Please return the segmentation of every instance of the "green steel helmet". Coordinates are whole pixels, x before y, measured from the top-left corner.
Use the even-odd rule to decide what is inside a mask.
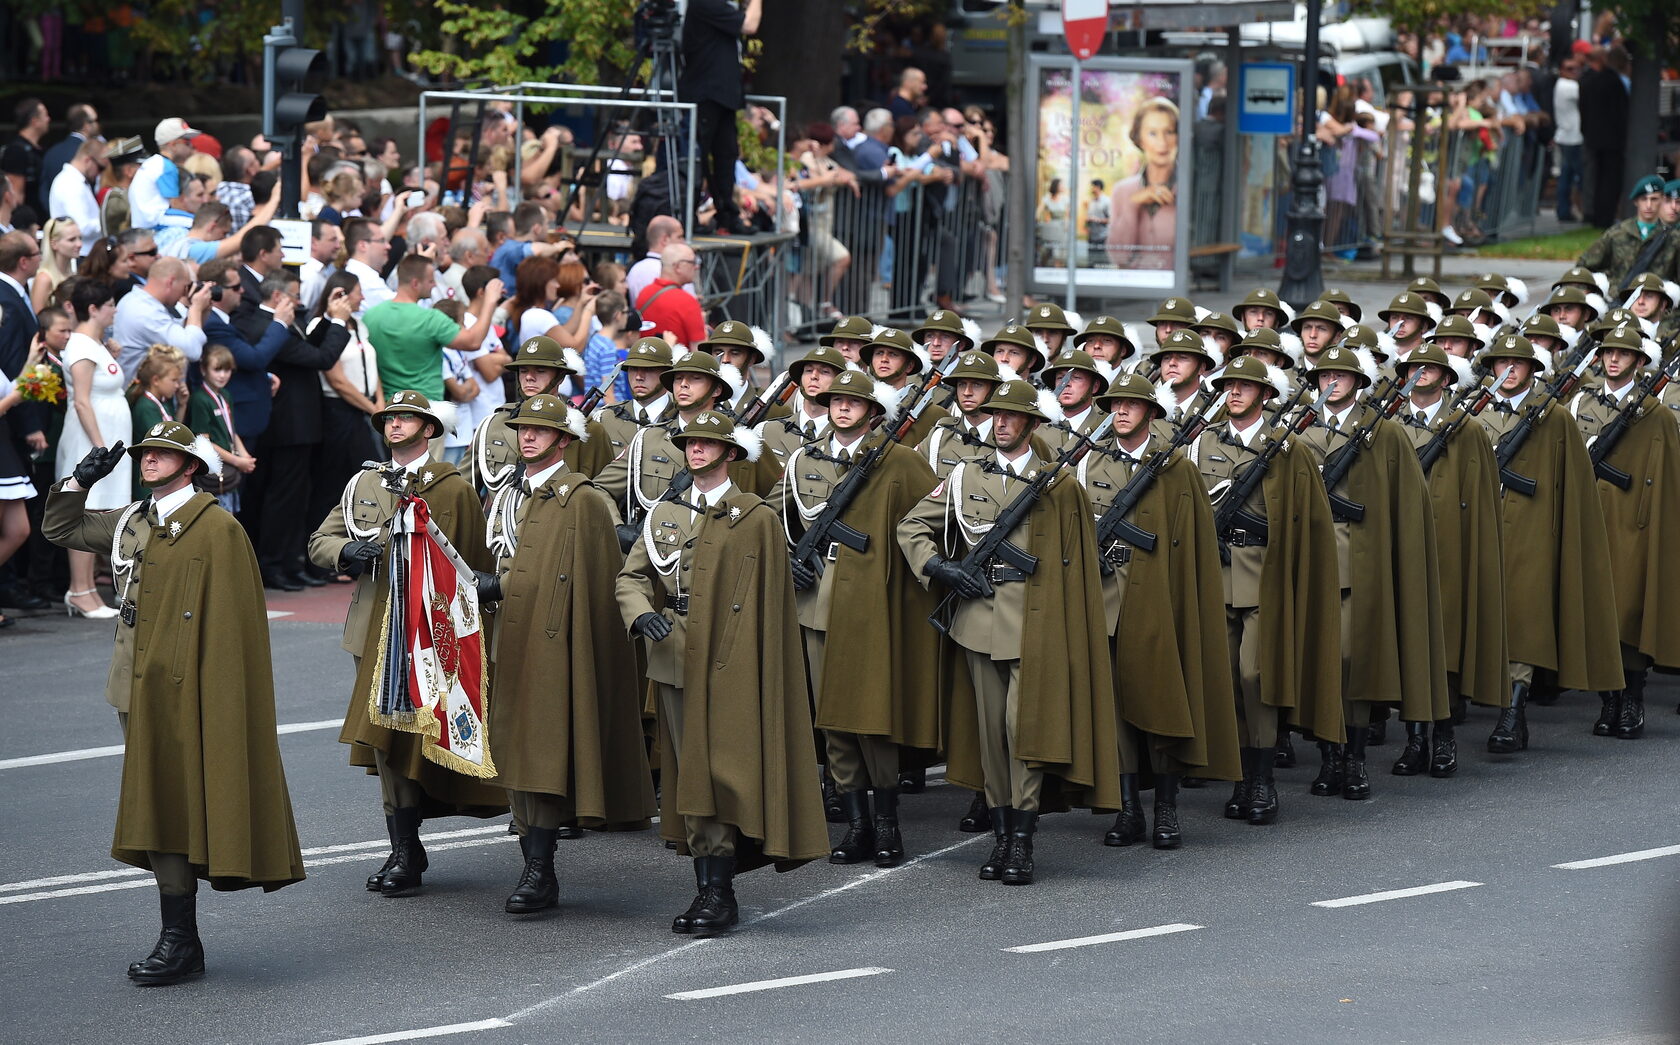
[[[1000,383],[1005,379],[1001,376],[998,364],[992,355],[986,352],[971,350],[962,354],[950,373],[948,381],[953,384],[958,380],[965,379],[995,383]]]
[[[648,369],[668,369],[674,362],[674,353],[668,342],[659,337],[642,337],[633,344],[626,354],[625,366]]]
[[[372,415],[372,422],[376,427],[383,424],[385,417],[404,414],[422,417],[427,423],[427,438],[436,438],[444,433],[446,426],[426,396],[418,391],[406,390],[394,393],[387,404]]]
[[[847,372],[849,363],[838,350],[830,346],[819,345],[791,364],[788,369],[795,382],[799,381],[806,367],[813,364],[825,365],[835,370],[837,374]]]
[[[574,349],[564,348],[555,340],[545,335],[537,335],[522,342],[513,357],[505,366],[511,367],[538,366],[554,368],[575,375],[585,372],[581,358]]]
[[[986,412],[1008,411],[1024,414],[1042,421],[1049,421],[1057,418],[1060,412],[1054,407],[1053,396],[1046,391],[1038,389],[1026,381],[1016,380],[1002,382],[981,409]],[[1048,404],[1041,398],[1041,392],[1045,399],[1052,400]]]
[[[1076,333],[1076,328],[1070,324],[1064,311],[1056,304],[1045,302],[1034,307],[1028,317],[1025,324],[1029,329],[1040,331],[1063,331],[1069,335]]]
[[[1361,350],[1338,346],[1331,346],[1322,351],[1312,363],[1305,376],[1308,381],[1315,380],[1318,374],[1326,372],[1350,374],[1358,378],[1363,387],[1370,385],[1373,380],[1368,364],[1369,358],[1361,359]]]
[[[1095,389],[1099,394],[1110,384],[1110,378],[1089,354],[1081,350],[1073,348],[1067,348],[1052,360],[1050,365],[1043,371],[1046,376],[1046,384],[1053,387],[1060,378],[1050,376],[1061,370],[1076,370],[1090,373],[1096,381]]]
[[[882,328],[877,330],[871,340],[860,351],[861,360],[868,362],[877,350],[883,348],[894,349],[904,354],[908,360],[907,373],[914,374],[922,372],[931,363],[926,351],[916,344],[908,332],[895,328]]]
[[[1169,389],[1164,390],[1143,376],[1132,372],[1126,372],[1116,375],[1112,383],[1096,397],[1096,402],[1105,407],[1114,402],[1128,399],[1149,402],[1159,410],[1160,416],[1170,418],[1175,412],[1176,405]]]
[[[1181,323],[1187,326],[1195,324],[1198,317],[1196,306],[1187,298],[1174,297],[1163,300],[1155,313],[1146,321],[1152,325],[1167,322]]]
[[[743,322],[735,320],[725,320],[714,327],[710,335],[692,347],[716,355],[719,348],[741,348],[752,352],[755,357],[750,365],[762,363],[767,359],[772,346],[768,334]]]
[[[751,462],[757,460],[762,444],[757,434],[748,429],[738,427],[733,417],[721,411],[705,410],[698,413],[688,426],[670,437],[672,442],[682,449],[688,440],[700,438],[716,440],[732,446],[741,451],[741,458]]]
[[[1320,296],[1320,300],[1326,301],[1346,309],[1347,313],[1356,323],[1362,321],[1363,309],[1345,290],[1338,288],[1332,288],[1327,290]]]
[[[1096,316],[1088,322],[1084,330],[1074,336],[1073,343],[1077,346],[1081,346],[1092,337],[1098,335],[1111,336],[1119,340],[1124,350],[1120,358],[1124,359],[1129,358],[1136,353],[1138,347],[1122,322],[1113,316],[1104,314]]]
[[[1290,324],[1290,328],[1298,334],[1307,320],[1316,320],[1326,322],[1339,331],[1343,330],[1343,314],[1332,302],[1321,299],[1310,304],[1300,312]]]
[[[1192,325],[1192,329],[1204,333],[1214,331],[1220,331],[1240,340],[1245,332],[1235,319],[1228,314],[1220,312],[1208,312]]]
[[[580,441],[587,438],[587,420],[581,411],[573,408],[562,398],[547,394],[538,394],[527,399],[519,405],[507,422],[510,427],[538,427],[567,432]]]
[[[848,316],[837,321],[830,332],[819,337],[819,343],[829,347],[837,340],[853,340],[866,343],[870,340],[874,326],[868,318],[859,316]]]
[[[1252,382],[1262,387],[1266,398],[1276,398],[1286,393],[1288,379],[1279,368],[1270,365],[1255,356],[1245,354],[1233,357],[1218,375],[1212,379],[1213,385],[1218,388],[1229,382],[1241,380]]]

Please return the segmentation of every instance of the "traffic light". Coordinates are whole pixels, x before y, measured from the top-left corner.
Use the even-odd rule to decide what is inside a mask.
[[[297,46],[290,34],[277,33],[265,38],[263,134],[271,139],[295,136],[303,125],[323,119],[327,114],[326,100],[316,92],[318,82],[326,76],[327,58],[317,50]]]

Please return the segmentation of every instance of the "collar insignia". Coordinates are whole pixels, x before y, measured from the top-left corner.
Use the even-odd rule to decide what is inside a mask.
[[[741,509],[737,506],[731,506],[728,511],[729,517],[732,522],[740,519],[742,514]]]
[[[169,525],[169,529],[171,537],[176,537],[182,532],[182,524],[178,521],[171,521]]]

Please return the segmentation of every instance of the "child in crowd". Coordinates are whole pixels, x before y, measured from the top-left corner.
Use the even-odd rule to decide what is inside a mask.
[[[166,420],[178,420],[181,411],[178,397],[182,387],[185,369],[184,355],[177,349],[168,345],[154,344],[137,369],[135,380],[128,391],[134,431],[139,439],[154,426]],[[148,494],[135,471],[134,498],[143,500]]]
[[[447,399],[454,407],[455,424],[445,431],[443,438],[443,459],[457,466],[462,460],[473,433],[470,425],[464,426],[458,422],[461,417],[470,416],[470,405],[478,398],[481,388],[477,373],[472,364],[473,353],[447,349],[442,352],[442,373]],[[459,325],[464,324],[465,304],[459,300],[452,299],[434,303],[433,310],[445,314]]]
[[[217,493],[217,500],[228,512],[238,512],[240,499],[237,489],[229,488],[237,483],[237,478],[253,471],[256,463],[237,433],[225,389],[236,368],[234,356],[226,346],[213,344],[206,347],[201,360],[202,384],[191,391],[188,406],[188,425],[196,433],[208,437],[224,465],[221,481],[225,491]]]

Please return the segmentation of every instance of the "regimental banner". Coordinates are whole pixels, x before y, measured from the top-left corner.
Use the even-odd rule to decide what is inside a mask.
[[[496,775],[487,732],[488,702],[487,658],[474,574],[431,519],[426,502],[417,496],[405,496],[394,527],[389,573],[390,595],[381,629],[380,652],[369,693],[369,714],[374,724],[424,736],[423,756],[453,771],[485,779]]]

